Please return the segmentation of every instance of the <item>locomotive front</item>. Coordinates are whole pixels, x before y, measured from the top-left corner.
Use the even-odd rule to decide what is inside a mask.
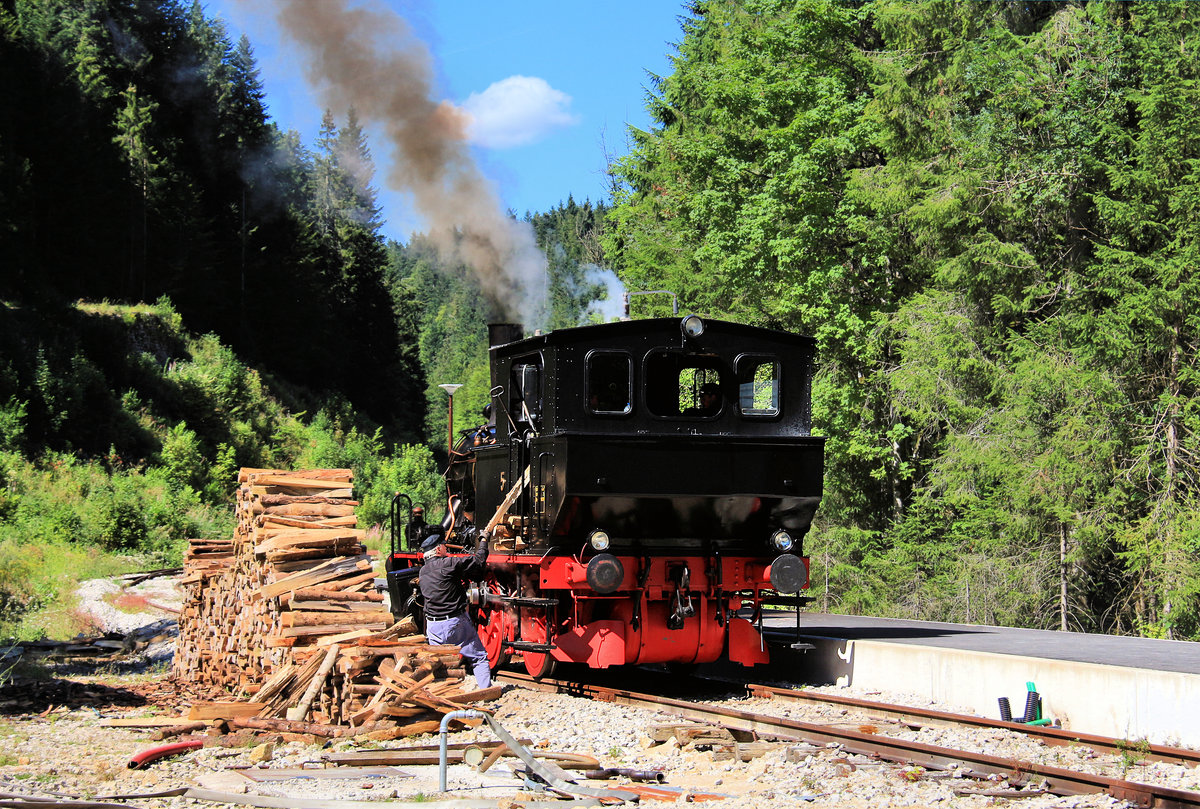
[[[515,326],[493,326],[491,423],[465,433],[447,475],[452,507],[446,526],[486,525],[495,537],[486,579],[474,592],[478,629],[495,667],[518,651],[531,675],[546,676],[558,661],[599,667],[650,663],[689,664],[711,662],[723,656],[748,666],[768,660],[760,631],[763,605],[800,606],[809,575],[802,544],[822,495],[823,439],[811,436],[810,396],[815,346],[811,338],[691,316],[586,326],[518,340]],[[411,577],[417,556],[398,552],[388,579]],[[393,605],[405,595],[393,586]]]

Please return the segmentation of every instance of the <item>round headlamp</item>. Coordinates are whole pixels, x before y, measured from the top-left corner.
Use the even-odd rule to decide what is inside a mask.
[[[774,532],[770,539],[771,546],[777,551],[781,553],[786,553],[791,551],[795,547],[795,542],[792,536],[785,530],[781,529]]]
[[[606,532],[600,529],[595,529],[589,536],[589,544],[595,550],[601,552],[606,551],[610,545],[610,537]]]
[[[681,323],[681,329],[684,336],[690,339],[696,339],[703,335],[705,331],[705,324],[699,316],[693,314],[685,317]]]

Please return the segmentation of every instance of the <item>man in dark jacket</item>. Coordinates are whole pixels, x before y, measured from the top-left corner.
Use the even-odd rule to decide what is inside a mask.
[[[421,546],[425,559],[419,575],[419,586],[423,597],[427,640],[432,644],[454,644],[459,646],[463,655],[471,661],[477,687],[484,688],[491,686],[490,664],[475,627],[467,614],[466,584],[483,574],[488,553],[488,535],[480,532],[474,553],[470,556],[450,556],[445,545],[445,537],[440,533],[433,534],[425,539]]]

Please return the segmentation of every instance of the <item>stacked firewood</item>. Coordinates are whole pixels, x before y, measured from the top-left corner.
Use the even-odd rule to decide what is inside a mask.
[[[232,726],[331,736],[370,734],[375,738],[391,738],[436,730],[441,715],[459,709],[463,703],[496,697],[499,689],[465,693],[460,689],[465,672],[458,646],[429,646],[410,618],[396,623],[372,585],[376,575],[355,520],[351,470],[337,469],[295,471],[242,469],[239,476],[236,531],[232,540],[193,541],[185,559],[184,580],[186,594],[174,667],[176,678],[230,688],[249,700],[194,705],[188,717],[196,722],[223,721]]]
[[[236,530],[232,540],[192,541],[186,556],[183,581],[187,597],[180,619],[180,639],[174,667],[178,676],[244,690],[263,681],[281,665],[322,638],[353,632],[367,633],[387,628],[392,623],[381,594],[374,591],[372,561],[362,542],[364,532],[356,527],[351,469],[325,469],[297,471],[242,469],[239,475]]]

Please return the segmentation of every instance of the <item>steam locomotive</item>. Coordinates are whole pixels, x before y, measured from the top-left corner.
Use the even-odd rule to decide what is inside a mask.
[[[691,316],[588,325],[525,338],[516,324],[489,326],[492,389],[486,424],[460,432],[446,474],[449,501],[439,529],[466,551],[482,527],[493,534],[486,575],[471,591],[471,612],[494,669],[518,654],[530,675],[545,678],[559,662],[601,667],[656,663],[688,665],[726,658],[749,667],[769,659],[762,635],[762,607],[774,604],[801,606],[810,571],[802,545],[822,495],[824,438],[812,436],[810,401],[815,345],[810,337]],[[406,494],[393,500],[391,553],[386,565],[392,610],[421,620],[419,543],[429,529]]]

